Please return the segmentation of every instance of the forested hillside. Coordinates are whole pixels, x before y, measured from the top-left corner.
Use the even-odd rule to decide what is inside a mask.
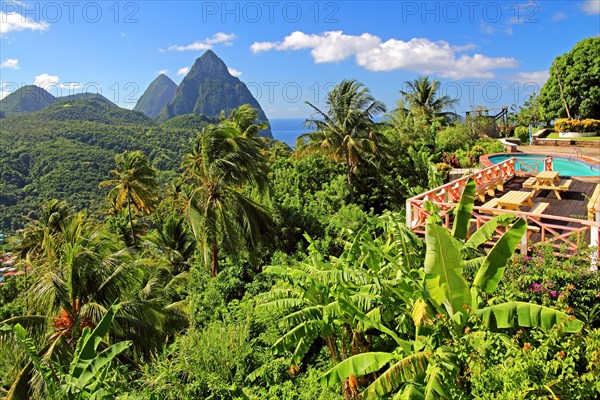
[[[24,225],[23,215],[28,215],[43,202],[51,198],[62,198],[79,209],[85,208],[95,212],[103,207],[105,191],[98,188],[98,183],[104,179],[112,168],[115,154],[126,150],[141,149],[161,171],[177,171],[184,151],[189,145],[190,139],[209,121],[198,116],[191,118],[193,122],[177,128],[177,120],[168,123],[164,126],[158,125],[142,113],[130,111],[96,100],[83,100],[57,102],[38,112],[5,118],[0,125],[0,232],[11,232]]]

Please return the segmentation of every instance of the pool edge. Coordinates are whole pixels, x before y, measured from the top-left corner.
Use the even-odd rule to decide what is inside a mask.
[[[481,167],[485,168],[494,165],[489,159],[489,157],[499,155],[507,155],[513,157],[517,157],[520,155],[529,155],[546,156],[548,155],[533,153],[509,153],[503,152],[501,153],[493,153],[480,156],[479,163]],[[600,176],[570,176],[573,178],[583,181],[593,182],[600,183]],[[587,163],[592,164],[600,168],[600,162],[585,156],[572,156]],[[527,176],[531,176],[535,175],[526,172],[518,171],[519,175]],[[569,157],[557,156],[551,156],[554,157],[568,158]]]

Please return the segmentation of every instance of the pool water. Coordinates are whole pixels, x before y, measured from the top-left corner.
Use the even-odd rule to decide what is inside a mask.
[[[583,176],[600,177],[600,166],[591,164],[579,159],[556,156],[553,156],[553,170],[558,171],[561,176]],[[502,162],[515,156],[517,160],[516,166],[516,170],[521,170],[521,162],[532,164],[537,163],[538,169],[540,172],[544,170],[543,161],[546,157],[545,155],[535,154],[520,154],[516,156],[507,154],[501,154],[497,155],[489,156],[489,160],[494,164]],[[536,172],[529,170],[523,169],[524,172]]]

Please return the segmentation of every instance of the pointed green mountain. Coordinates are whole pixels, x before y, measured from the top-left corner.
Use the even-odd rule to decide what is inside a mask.
[[[242,81],[230,74],[226,65],[213,51],[207,50],[202,56],[197,59],[188,73],[178,87],[172,102],[163,108],[159,117],[160,121],[186,114],[203,114],[209,117],[218,117],[223,110],[227,112],[244,104],[248,104],[258,110],[259,121],[269,122],[260,105]],[[271,130],[269,126],[267,129],[261,132],[261,136],[272,138]]]
[[[51,104],[56,101],[56,97],[44,89],[34,85],[26,85],[13,92],[0,101],[0,112],[6,116],[28,113],[38,111]]]
[[[168,77],[164,74],[160,74],[156,79],[154,79],[139,99],[133,110],[141,112],[152,118],[156,118],[164,107],[173,101],[178,86]]]

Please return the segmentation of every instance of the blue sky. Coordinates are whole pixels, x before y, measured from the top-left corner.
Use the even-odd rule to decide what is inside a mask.
[[[476,105],[495,107],[521,103],[544,83],[553,58],[567,52],[581,39],[600,35],[600,0],[570,1],[303,1],[110,1],[2,1],[0,11],[0,82],[3,96],[22,85],[37,83],[56,95],[100,90],[103,95],[121,106],[131,108],[147,86],[162,70],[178,84],[196,58],[209,48],[222,58],[234,74],[247,84],[270,118],[307,117],[311,114],[305,100],[321,105],[324,95],[333,84],[345,78],[357,79],[371,89],[374,96],[393,108],[405,81],[427,73],[442,83],[442,93],[462,99],[456,111],[465,111]]]

